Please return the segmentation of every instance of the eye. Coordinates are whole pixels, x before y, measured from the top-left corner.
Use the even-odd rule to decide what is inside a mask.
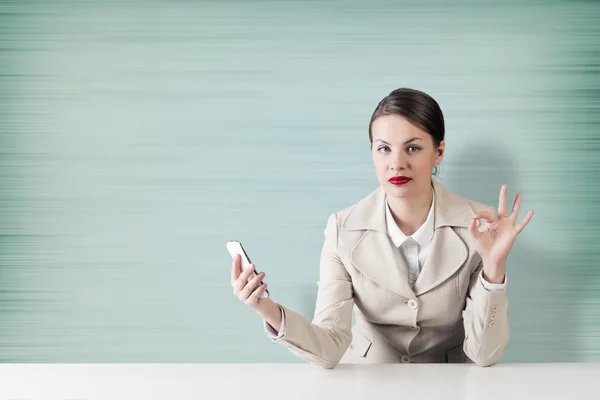
[[[385,149],[389,150],[389,147],[387,146],[382,146],[378,148],[378,152],[381,152],[382,149]]]
[[[415,146],[412,146],[408,147],[408,149],[409,153],[413,153],[421,149],[419,148],[421,147]],[[416,149],[413,151],[409,150],[411,149]]]

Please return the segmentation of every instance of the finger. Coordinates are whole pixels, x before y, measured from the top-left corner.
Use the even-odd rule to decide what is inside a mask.
[[[515,223],[517,218],[520,211],[520,208],[522,196],[521,192],[520,192],[516,195],[512,211],[509,217],[509,219],[514,226]]]
[[[498,217],[498,218],[505,217],[506,215],[506,198],[507,186],[508,185],[504,184],[501,189],[499,198]]]
[[[232,260],[231,279],[232,282],[236,281],[240,275],[242,271],[241,270],[241,258],[239,254],[236,254]]]
[[[264,292],[266,291],[267,287],[267,283],[263,283],[255,290],[251,294],[248,299],[247,304],[252,305],[257,304],[261,297]]]
[[[238,278],[238,281],[244,281],[244,282],[248,280],[250,276],[254,273],[255,266],[254,264],[250,264],[248,268],[243,271]]]
[[[471,234],[475,240],[479,240],[480,235],[481,237],[481,232],[479,232],[477,228],[477,224],[478,220],[475,218],[473,218],[469,226],[469,230]]]
[[[240,298],[241,299],[245,301],[258,286],[264,277],[266,273],[262,272],[261,273],[257,275],[247,283],[243,289],[241,291],[239,296]]]
[[[532,210],[530,210],[522,221],[515,227],[518,235],[521,232],[531,219],[534,213],[534,211]]]
[[[477,219],[484,219],[488,221],[488,222],[492,222],[496,219],[493,213],[489,211],[483,211],[476,213],[476,214],[474,218]]]
[[[239,294],[240,291],[243,290],[247,283],[250,276],[253,272],[255,268],[254,264],[250,264],[250,266],[240,274],[238,278],[233,285],[236,290],[234,293]]]

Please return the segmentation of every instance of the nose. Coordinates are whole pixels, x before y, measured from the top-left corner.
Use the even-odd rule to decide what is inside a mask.
[[[406,158],[400,153],[395,153],[392,157],[391,163],[390,165],[390,169],[395,170],[404,170],[406,167]]]

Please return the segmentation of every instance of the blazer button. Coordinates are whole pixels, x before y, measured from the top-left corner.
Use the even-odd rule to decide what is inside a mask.
[[[493,313],[490,315],[490,320],[494,321],[496,319],[496,315],[497,314]]]
[[[410,363],[411,359],[408,355],[403,355],[401,358],[401,362],[404,363]]]
[[[412,299],[410,299],[407,303],[408,307],[413,310],[416,310],[418,308],[418,304],[416,300]]]
[[[489,327],[493,327],[495,325],[495,321],[493,320],[489,322]]]

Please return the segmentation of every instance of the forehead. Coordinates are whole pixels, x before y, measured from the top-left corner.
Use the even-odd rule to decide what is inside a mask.
[[[373,141],[380,139],[390,143],[403,141],[415,137],[419,137],[425,140],[430,134],[415,126],[403,117],[398,115],[385,115],[377,118],[373,122],[371,127],[373,139]]]

